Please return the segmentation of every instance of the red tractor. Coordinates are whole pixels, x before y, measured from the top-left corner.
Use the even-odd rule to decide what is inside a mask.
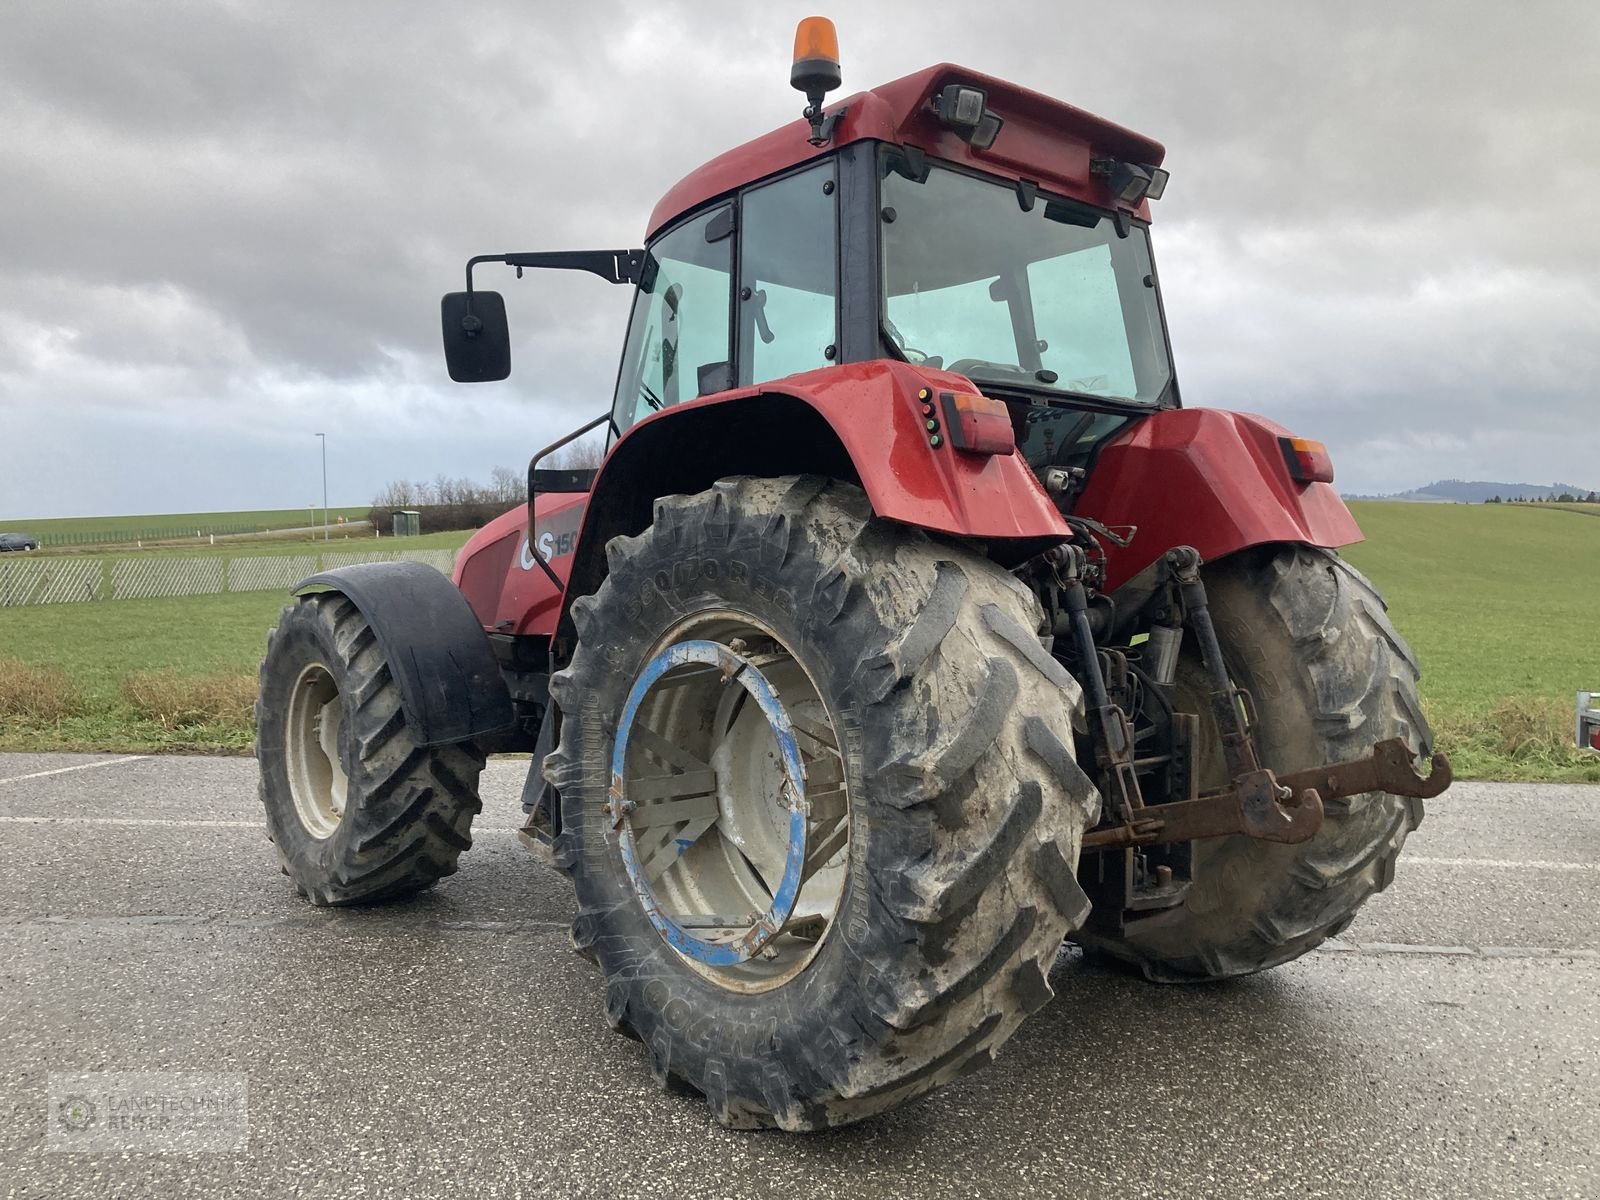
[[[460,555],[453,584],[418,564],[360,565],[307,579],[269,641],[258,710],[262,800],[287,873],[315,905],[400,898],[452,872],[469,836],[486,754],[529,753],[522,838],[575,884],[574,946],[603,971],[608,1022],[647,1047],[657,1079],[697,1088],[723,1125],[820,1129],[889,1109],[982,1066],[1051,993],[1050,974],[1064,939],[1134,965],[1154,981],[1218,980],[1289,962],[1345,928],[1365,898],[1389,884],[1404,840],[1451,775],[1442,754],[1424,779],[1412,764],[1432,749],[1417,697],[1417,665],[1370,583],[1335,552],[1362,536],[1337,494],[1326,450],[1256,416],[1180,406],[1149,239],[1150,204],[1166,187],[1162,145],[1078,109],[969,69],[942,64],[825,107],[840,74],[831,24],[802,22],[792,80],[809,98],[803,118],[711,161],[671,188],[649,219],[644,249],[482,255],[441,308],[451,378],[480,383],[509,374],[504,301],[472,286],[477,264],[586,270],[635,292],[610,411],[532,460],[528,504],[480,529]],[[540,469],[549,451],[604,425],[609,449],[597,471]]]

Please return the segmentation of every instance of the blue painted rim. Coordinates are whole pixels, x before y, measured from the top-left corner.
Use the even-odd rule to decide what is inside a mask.
[[[773,687],[753,664],[726,646],[710,640],[685,640],[660,651],[641,671],[625,703],[613,747],[609,804],[614,812],[624,814],[618,830],[619,846],[630,883],[652,924],[666,941],[684,955],[709,966],[730,966],[751,960],[786,925],[799,896],[805,857],[807,824],[803,759],[790,721]],[[641,704],[655,683],[674,668],[697,664],[719,667],[751,696],[765,716],[777,742],[786,777],[790,818],[784,874],[767,911],[736,940],[714,942],[699,938],[679,924],[660,907],[639,859],[625,794],[625,762],[630,736]],[[678,851],[680,858],[693,843],[679,839]]]

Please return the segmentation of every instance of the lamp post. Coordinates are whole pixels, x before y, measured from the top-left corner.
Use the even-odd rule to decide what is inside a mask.
[[[326,434],[320,432],[315,435],[321,440],[322,473],[324,512],[324,541],[329,541],[329,515],[327,489],[326,444]]]

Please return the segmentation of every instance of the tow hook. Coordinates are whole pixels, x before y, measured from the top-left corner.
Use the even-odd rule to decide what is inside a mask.
[[[1424,777],[1415,767],[1416,754],[1399,738],[1376,743],[1372,754],[1362,759],[1308,769],[1277,778],[1266,768],[1236,781],[1233,789],[1192,800],[1144,807],[1131,828],[1120,826],[1091,832],[1083,838],[1084,848],[1113,848],[1169,844],[1205,838],[1242,834],[1265,841],[1296,843],[1310,839],[1321,826],[1326,801],[1372,791],[1430,800],[1443,792],[1454,778],[1447,754],[1434,753],[1430,773]]]

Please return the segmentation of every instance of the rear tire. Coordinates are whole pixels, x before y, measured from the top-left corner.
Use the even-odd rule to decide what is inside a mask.
[[[1418,703],[1418,663],[1387,617],[1384,601],[1366,577],[1330,551],[1298,546],[1274,546],[1229,557],[1203,569],[1209,602],[1230,675],[1252,695],[1258,716],[1253,729],[1261,762],[1280,774],[1367,755],[1379,740],[1400,736],[1419,754],[1431,753],[1432,737]],[[1328,802],[1322,828],[1305,844],[1285,845],[1240,836],[1200,840],[1193,844],[1193,884],[1181,907],[1129,919],[1120,938],[1086,931],[1074,940],[1138,966],[1152,981],[1173,982],[1221,979],[1259,971],[1293,960],[1347,927],[1368,896],[1389,886],[1405,836],[1422,821],[1422,800],[1370,792]],[[1187,638],[1178,676],[1179,709],[1201,713],[1200,745],[1215,748],[1217,739],[1198,656]],[[1202,790],[1227,782],[1218,749],[1198,764]]]
[[[703,494],[660,499],[650,529],[609,543],[610,574],[597,592],[571,608],[580,641],[569,667],[551,680],[562,714],[560,745],[545,767],[563,802],[556,861],[574,875],[579,908],[572,939],[606,974],[606,1013],[614,1028],[645,1043],[660,1086],[683,1082],[704,1094],[717,1121],[727,1126],[810,1130],[842,1125],[896,1106],[978,1068],[1052,992],[1046,979],[1065,933],[1082,921],[1089,906],[1073,875],[1082,831],[1098,814],[1098,795],[1072,759],[1072,714],[1082,703],[1076,683],[1040,648],[1037,602],[1008,573],[970,552],[874,518],[860,489],[815,477],[725,480]],[[646,669],[672,650],[735,627],[770,631],[759,659],[795,664],[778,698],[813,705],[804,723],[836,735],[846,797],[837,897],[818,909],[814,948],[773,939],[771,962],[710,970],[657,933],[622,853],[623,821],[608,799],[615,740],[634,737],[635,722],[625,704],[651,677]],[[694,870],[693,885],[673,882],[679,908],[723,885],[693,859],[708,835],[684,825],[674,835],[683,847],[658,880]],[[678,753],[717,718],[708,710],[704,725],[673,718]],[[719,766],[715,831],[733,821]],[[695,765],[726,763],[724,740]],[[671,687],[707,686],[704,667]]]
[[[410,895],[455,872],[459,854],[470,846],[470,822],[481,808],[477,785],[485,759],[471,743],[429,748],[417,746],[406,724],[398,688],[372,627],[354,603],[340,593],[326,592],[304,596],[284,609],[260,669],[260,689],[255,709],[261,796],[270,837],[279,850],[284,870],[313,905],[334,906],[376,902]]]

